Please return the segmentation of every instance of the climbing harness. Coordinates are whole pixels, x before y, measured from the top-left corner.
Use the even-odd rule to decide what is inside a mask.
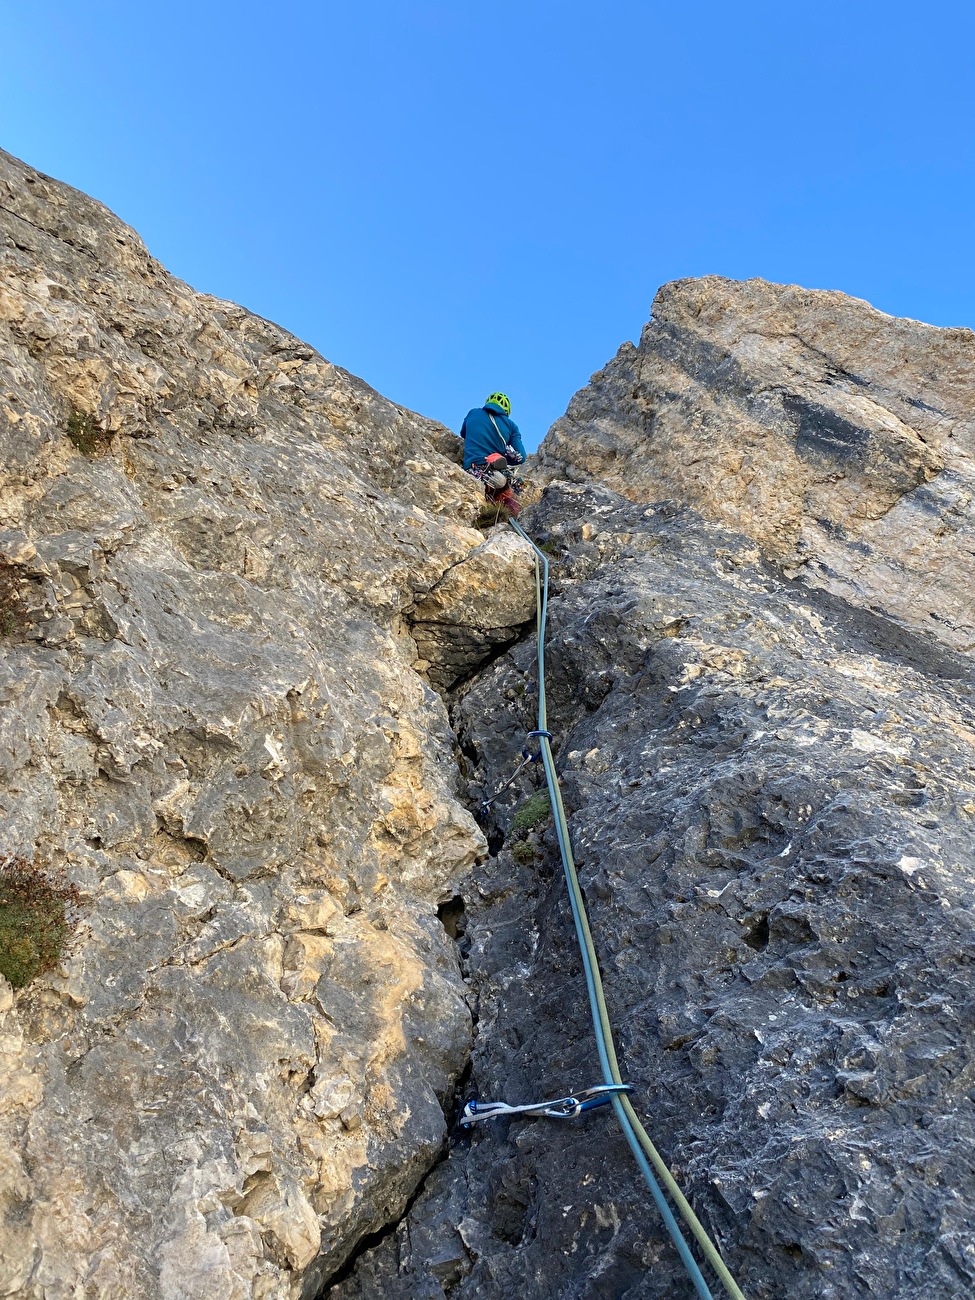
[[[492,411],[487,411],[499,448],[467,466],[467,472],[482,482],[487,500],[497,507],[494,523],[498,522],[502,508],[506,508],[512,516],[517,516],[522,506],[518,499],[525,484],[524,479],[514,473],[512,466],[523,463],[525,456],[509,443],[499,427]],[[510,403],[503,394],[495,393],[488,401],[499,399],[499,405],[507,415],[510,411]]]
[[[497,507],[494,523],[499,521],[501,508],[507,508],[515,514],[520,507],[518,498],[525,486],[525,480],[514,474],[501,453],[493,453],[484,461],[474,461],[468,468],[466,472],[482,483],[488,503]]]
[[[576,1094],[549,1101],[513,1106],[503,1102],[487,1102],[472,1100],[465,1105],[460,1121],[461,1125],[466,1128],[483,1121],[501,1117],[521,1116],[562,1119],[573,1118],[587,1111],[610,1103],[613,1095],[632,1092],[632,1086],[626,1084],[596,1085]]]
[[[518,491],[525,486],[525,479],[516,475],[500,453],[493,453],[484,460],[472,462],[466,472],[483,484],[486,491],[499,492],[506,490]]]
[[[547,724],[545,676],[545,640],[549,586],[548,558],[513,518],[509,526],[533,548],[535,569],[538,689],[538,738],[577,937],[583,962],[598,1053],[606,1087],[617,1089],[609,1094],[609,1101],[676,1249],[701,1300],[714,1299],[664,1194],[663,1184],[707,1260],[732,1300],[746,1299],[643,1126],[630,1101],[623,1084],[586,907],[573,856],[569,832]]]
[[[482,816],[486,815],[490,808],[497,800],[514,782],[526,766],[539,762],[542,758],[541,749],[534,754],[527,745],[521,750],[521,760],[512,775],[490,798],[482,802],[480,811]],[[527,737],[528,741],[537,736],[544,736],[551,740],[551,733],[547,731],[530,731]]]

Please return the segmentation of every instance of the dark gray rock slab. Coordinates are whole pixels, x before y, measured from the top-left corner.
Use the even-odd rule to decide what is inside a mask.
[[[571,827],[624,1067],[637,1108],[749,1298],[885,1296],[957,1300],[975,1288],[973,1154],[975,803],[975,677],[971,661],[937,641],[787,578],[761,560],[751,543],[676,505],[632,505],[607,490],[551,487],[528,526],[554,553],[548,669],[550,713]],[[382,1242],[331,1295],[338,1297],[683,1297],[693,1294],[611,1116],[605,1110],[575,1122],[503,1121],[459,1135],[395,1236]],[[461,945],[478,1004],[471,1085],[484,1099],[537,1100],[599,1081],[584,985],[551,825],[531,832],[532,862],[513,858],[510,820],[539,774],[500,800],[487,832],[495,855],[475,873]],[[492,665],[454,704],[474,799],[500,786],[534,722],[534,646],[527,640]]]

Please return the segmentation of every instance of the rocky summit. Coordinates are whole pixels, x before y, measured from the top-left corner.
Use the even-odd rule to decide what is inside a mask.
[[[917,626],[967,653],[975,650],[975,618],[970,579],[975,540],[975,335],[969,329],[941,329],[886,315],[844,294],[712,277],[674,282],[660,290],[638,347],[628,343],[574,400],[542,444],[539,460],[542,477],[602,482],[632,500],[674,499],[692,506],[710,520],[755,539],[765,552],[802,580]]]
[[[0,870],[45,873],[76,888],[82,920],[60,960],[15,988],[0,977],[0,1296],[37,1300],[549,1300],[682,1300],[693,1291],[608,1108],[567,1120],[503,1120],[459,1130],[458,1103],[470,1095],[516,1103],[560,1096],[601,1082],[582,973],[540,764],[527,764],[478,821],[471,815],[512,777],[535,722],[534,570],[530,548],[509,529],[478,530],[480,488],[459,468],[454,434],[384,398],[274,324],[182,285],[102,205],[0,154],[0,693]],[[844,295],[711,277],[664,286],[639,346],[625,345],[547,435],[531,473],[547,490],[522,519],[552,563],[548,666],[549,725],[624,1072],[634,1103],[749,1300],[959,1300],[975,1292],[975,986],[975,612],[971,591],[975,433],[975,335],[888,317]]]

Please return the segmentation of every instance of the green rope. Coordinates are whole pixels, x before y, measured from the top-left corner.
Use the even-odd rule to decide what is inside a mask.
[[[517,523],[510,519],[509,524],[533,549],[535,566],[538,673],[538,726],[541,751],[573,916],[584,967],[598,1051],[606,1083],[623,1084],[585,902],[572,853],[570,835],[552,750],[548,735],[545,675],[545,641],[549,580],[548,558]],[[626,1094],[613,1096],[613,1109],[646,1180],[666,1226],[697,1291],[704,1300],[713,1299],[650,1166],[663,1183],[696,1241],[732,1300],[746,1299],[642,1124]]]

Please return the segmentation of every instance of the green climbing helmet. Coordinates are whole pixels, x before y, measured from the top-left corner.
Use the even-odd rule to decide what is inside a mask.
[[[511,411],[511,404],[510,400],[506,394],[502,392],[492,392],[486,400],[485,405],[494,404],[500,407],[506,416],[509,416]]]

